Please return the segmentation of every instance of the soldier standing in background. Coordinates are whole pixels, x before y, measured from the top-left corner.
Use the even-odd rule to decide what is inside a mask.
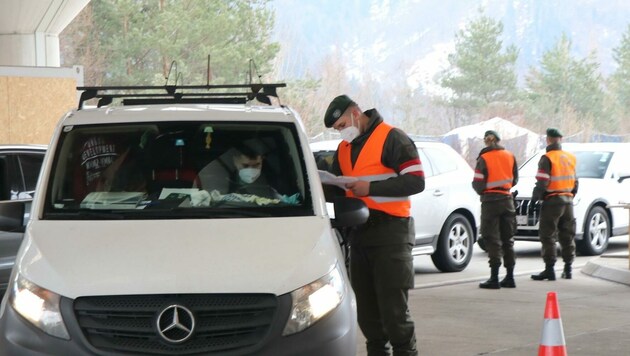
[[[562,136],[559,130],[549,127],[546,132],[546,154],[542,156],[538,164],[537,181],[532,194],[530,208],[533,208],[534,204],[542,200],[540,215],[539,235],[542,246],[541,254],[545,263],[545,270],[539,274],[531,275],[532,280],[556,280],[554,268],[556,260],[556,241],[560,242],[564,267],[562,278],[572,279],[572,263],[575,257],[575,240],[576,222],[573,210],[573,199],[578,189],[578,183],[575,170],[576,164],[576,157],[572,154],[561,149]]]
[[[516,287],[513,274],[515,264],[514,241],[513,237],[516,226],[516,216],[513,197],[510,190],[518,181],[518,168],[514,155],[498,144],[500,138],[497,132],[490,130],[484,133],[484,142],[486,147],[482,149],[477,160],[474,178],[472,185],[476,192],[480,195],[481,205],[481,234],[486,244],[491,272],[490,278],[485,282],[479,284],[480,288],[489,289],[512,288]],[[505,278],[499,282],[498,277],[502,256],[506,272]]]

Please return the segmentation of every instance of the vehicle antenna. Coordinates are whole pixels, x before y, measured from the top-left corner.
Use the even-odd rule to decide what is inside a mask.
[[[177,85],[178,74],[177,73],[177,65],[175,60],[173,60],[170,65],[168,73],[165,79],[166,79],[165,87],[166,86],[167,86],[169,81],[170,75],[173,68],[174,66],[176,75],[175,85]]]
[[[212,80],[212,71],[210,69],[210,56],[208,53],[208,67],[206,75],[207,79],[206,85],[210,85],[210,81]]]
[[[259,83],[262,84],[262,78],[258,71],[258,69],[256,65],[254,60],[250,58],[250,84],[254,76],[254,72],[258,78]]]

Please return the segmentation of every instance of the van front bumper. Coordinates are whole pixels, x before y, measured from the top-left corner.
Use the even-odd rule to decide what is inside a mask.
[[[326,355],[356,355],[357,337],[356,307],[353,295],[351,291],[334,311],[310,327],[298,333],[287,336],[281,335],[290,310],[290,295],[280,296],[277,321],[271,326],[269,334],[258,344],[251,348],[229,352],[222,351],[216,354],[227,355]],[[71,336],[71,340],[64,340],[48,335],[25,320],[7,303],[0,322],[0,356],[9,355],[40,355],[44,354],[67,355],[115,355],[116,353],[94,348],[88,341],[73,315],[72,300],[66,299],[62,303],[61,307],[67,329]],[[180,355],[185,353],[172,353]]]

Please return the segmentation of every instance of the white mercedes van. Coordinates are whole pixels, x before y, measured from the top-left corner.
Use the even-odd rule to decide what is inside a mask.
[[[79,109],[66,114],[58,124],[45,158],[32,210],[0,310],[0,355],[52,354],[57,355],[159,354],[164,355],[353,355],[356,351],[356,307],[335,227],[358,225],[367,219],[368,210],[360,200],[342,198],[335,203],[335,219],[328,216],[316,166],[298,115],[285,106],[254,104],[251,98],[264,99],[281,84],[205,88],[224,90],[218,94],[186,93],[186,87],[132,95],[134,87],[85,88]],[[0,206],[0,225],[5,229],[21,228],[24,206],[18,201]],[[123,105],[82,109],[83,99],[98,98],[107,101],[121,97]]]

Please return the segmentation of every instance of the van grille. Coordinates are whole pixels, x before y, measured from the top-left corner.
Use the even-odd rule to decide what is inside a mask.
[[[147,353],[167,355],[175,354],[180,355],[202,353],[215,353],[236,352],[256,345],[268,334],[277,309],[277,299],[274,295],[264,294],[225,294],[215,295],[191,294],[187,295],[150,295],[83,297],[75,299],[74,312],[82,331],[90,344],[101,351],[133,353]],[[180,305],[191,311],[195,320],[195,326],[192,336],[183,342],[175,344],[167,342],[158,332],[157,319],[161,312],[170,305]]]

